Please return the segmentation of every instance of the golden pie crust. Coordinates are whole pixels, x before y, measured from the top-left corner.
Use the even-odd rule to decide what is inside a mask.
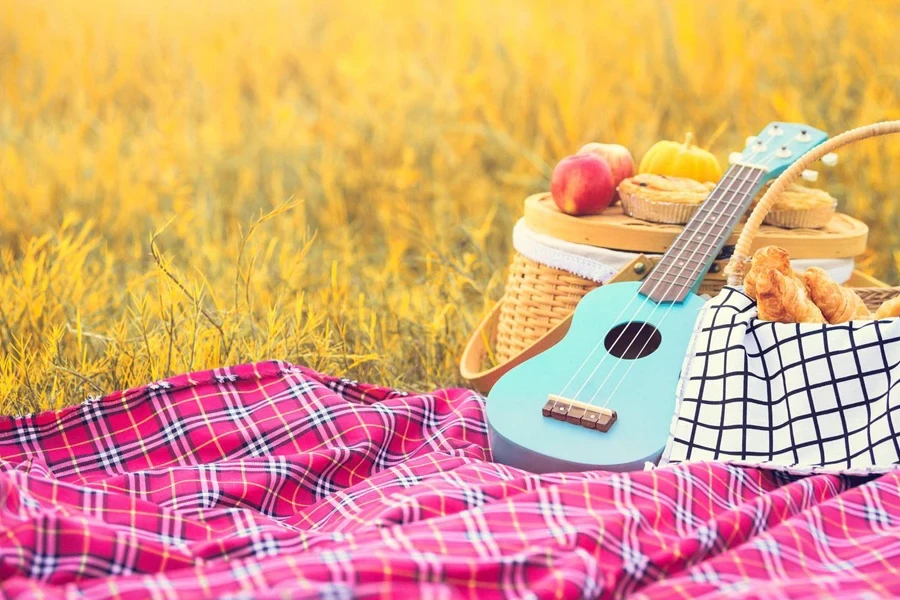
[[[632,217],[653,222],[672,224],[686,224],[700,205],[714,188],[716,183],[708,182],[703,183],[690,179],[651,174],[640,174],[619,183],[618,191],[624,212]]]
[[[632,217],[653,222],[672,224],[686,224],[717,184],[709,182],[703,183],[691,179],[650,174],[640,174],[619,183],[618,191],[625,213]],[[823,190],[795,184],[788,187],[776,201],[764,220],[766,224],[789,229],[808,228],[816,229],[826,226],[835,213],[837,204],[836,199]],[[755,206],[767,189],[767,184],[758,193],[751,208]]]
[[[835,214],[837,205],[836,199],[823,190],[794,184],[786,189],[777,199],[767,215],[762,221],[767,224],[790,229],[808,228],[815,229],[825,227]],[[768,188],[768,184],[760,192],[754,200],[754,207]]]

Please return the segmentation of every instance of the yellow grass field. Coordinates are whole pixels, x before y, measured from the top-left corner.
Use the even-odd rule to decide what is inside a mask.
[[[276,357],[362,380],[412,389],[461,384],[455,367],[464,343],[480,315],[500,296],[511,251],[511,228],[527,194],[546,189],[553,164],[588,141],[622,142],[639,158],[652,142],[694,131],[702,142],[722,130],[711,146],[721,160],[773,119],[803,121],[832,132],[900,115],[900,11],[895,2],[589,2],[498,0],[344,2],[249,0],[72,1],[10,0],[0,3],[0,413],[18,413],[79,403],[85,398],[185,371]],[[871,224],[870,252],[860,263],[871,273],[897,284],[900,241],[900,138],[856,144],[819,182],[841,200],[841,208]]]

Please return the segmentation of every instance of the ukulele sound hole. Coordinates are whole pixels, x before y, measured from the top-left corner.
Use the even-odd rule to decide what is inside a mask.
[[[659,348],[662,338],[661,333],[652,324],[641,322],[628,322],[613,327],[606,336],[604,343],[607,352],[618,358],[629,360],[639,359],[650,355]]]

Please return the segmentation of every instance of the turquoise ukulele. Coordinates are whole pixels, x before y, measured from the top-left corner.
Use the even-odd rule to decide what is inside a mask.
[[[809,150],[828,139],[825,133],[805,125],[774,121],[757,136],[749,138],[743,153],[733,153],[731,166],[644,282],[617,283],[599,287],[585,296],[577,306],[568,334],[555,346],[509,371],[492,387],[487,399],[487,418],[494,461],[535,472],[603,469],[619,471],[642,469],[645,462],[658,460],[665,446],[674,409],[678,379],[695,321],[704,301],[694,292],[762,184],[776,177]]]

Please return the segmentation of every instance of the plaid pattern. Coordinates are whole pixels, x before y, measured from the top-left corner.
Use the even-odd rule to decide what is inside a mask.
[[[900,472],[867,481],[823,474],[797,479],[774,472],[717,463],[693,463],[628,474],[592,473],[534,475],[489,462],[482,397],[465,390],[442,390],[429,394],[409,394],[330,377],[278,361],[180,376],[55,412],[0,421],[0,592],[7,598],[464,598],[693,598],[717,593],[731,597],[900,596]]]
[[[685,361],[671,435],[663,463],[696,460],[716,460],[781,469],[794,473],[829,472],[852,474],[881,473],[894,469],[900,458],[900,396],[893,390],[900,380],[900,320],[858,321],[836,325],[784,324],[758,320],[754,301],[736,289],[726,287],[702,312]]]

